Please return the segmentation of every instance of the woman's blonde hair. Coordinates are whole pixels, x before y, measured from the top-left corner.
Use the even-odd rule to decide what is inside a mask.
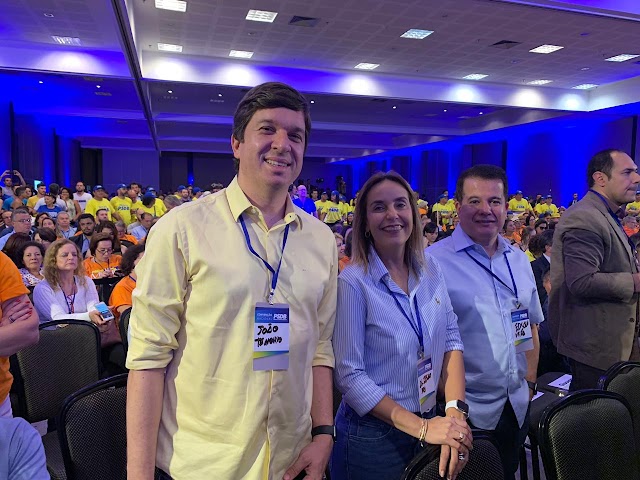
[[[58,290],[60,287],[60,279],[59,270],[57,266],[57,254],[62,247],[66,245],[73,245],[77,251],[78,257],[78,262],[74,274],[82,286],[86,285],[86,275],[82,259],[82,253],[76,244],[67,239],[59,239],[52,243],[46,251],[43,266],[43,274],[46,280],[54,290]]]
[[[363,265],[366,271],[368,267],[368,256],[370,247],[375,247],[373,238],[368,231],[367,212],[368,196],[373,187],[386,180],[394,182],[403,187],[406,191],[413,218],[413,229],[405,245],[404,262],[414,273],[418,274],[424,266],[424,250],[419,212],[411,187],[403,177],[394,171],[389,171],[385,173],[379,172],[370,177],[359,192],[358,200],[355,208],[352,238],[352,263]]]

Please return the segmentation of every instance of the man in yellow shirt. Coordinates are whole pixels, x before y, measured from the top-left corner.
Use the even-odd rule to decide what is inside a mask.
[[[34,208],[37,202],[41,199],[43,199],[46,193],[46,186],[44,183],[40,183],[37,188],[37,194],[29,198],[27,202],[27,206],[30,210],[31,211],[35,212]],[[35,213],[31,214],[35,215]]]
[[[131,203],[130,208],[130,219],[132,224],[136,219],[136,213],[138,209],[142,207],[142,203],[138,194],[138,190],[135,186],[138,184],[132,183],[127,186],[127,196]]]
[[[117,220],[122,220],[121,216],[117,213],[111,203],[109,202],[107,193],[102,185],[96,185],[93,189],[93,198],[87,202],[85,209],[85,213],[91,214],[96,219],[98,210],[108,210],[108,220],[112,222],[114,218]]]
[[[553,204],[553,200],[551,195],[546,195],[544,203],[540,203],[535,207],[534,211],[538,216],[542,214],[548,213],[552,216],[557,215],[559,212],[557,206]]]
[[[310,215],[297,215],[287,189],[300,174],[310,126],[307,101],[290,86],[269,82],[249,90],[235,112],[231,142],[239,173],[226,189],[171,211],[150,230],[143,259],[136,267],[137,283],[133,298],[128,357],[127,428],[128,480],[153,479],[155,465],[176,480],[189,478],[254,480],[294,478],[304,470],[308,478],[322,479],[333,444],[332,371],[334,360],[331,342],[336,307],[338,262],[333,233]],[[262,346],[267,340],[280,350],[266,353]],[[268,333],[261,320],[272,319]]]
[[[117,187],[117,195],[111,199],[111,204],[113,208],[120,216],[123,222],[128,225],[132,222],[131,217],[131,213],[132,203],[130,199],[126,195],[128,191],[127,185],[123,184],[119,184]]]
[[[432,212],[438,212],[441,219],[441,225],[446,226],[452,224],[451,220],[455,213],[455,205],[450,204],[446,195],[444,193],[438,197],[438,201],[432,206]]]
[[[324,208],[329,202],[328,203],[329,193],[326,191],[322,191],[320,200],[315,201],[316,209],[317,207],[318,216],[320,219],[321,214],[324,209]]]
[[[627,216],[628,215],[636,216],[640,215],[640,189],[638,192],[637,190],[635,197],[635,201],[627,204],[625,212]]]
[[[508,201],[508,210],[519,215],[522,215],[528,213],[533,213],[533,210],[530,204],[527,200],[523,198],[523,191],[517,190],[515,196],[515,197]]]

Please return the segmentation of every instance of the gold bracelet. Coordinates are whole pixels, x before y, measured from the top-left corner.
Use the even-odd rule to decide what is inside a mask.
[[[423,445],[424,447],[424,441],[425,441],[428,428],[428,420],[426,419],[422,419],[422,423],[419,434],[419,441],[422,447]]]

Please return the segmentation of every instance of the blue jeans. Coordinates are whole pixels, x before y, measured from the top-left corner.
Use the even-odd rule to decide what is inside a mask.
[[[370,415],[358,416],[353,409],[343,401],[340,406],[336,416],[337,439],[333,449],[330,465],[331,480],[399,480],[406,467],[421,449],[420,444],[417,439]]]

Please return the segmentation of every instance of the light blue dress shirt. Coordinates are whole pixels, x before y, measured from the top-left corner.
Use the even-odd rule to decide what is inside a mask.
[[[527,364],[525,353],[516,353],[510,312],[517,309],[507,259],[513,273],[522,309],[528,309],[530,322],[535,325],[544,320],[530,263],[526,255],[499,235],[497,252],[490,258],[482,247],[476,243],[458,226],[450,237],[442,240],[429,247],[428,252],[436,258],[441,265],[454,311],[457,315],[460,334],[465,346],[466,402],[469,406],[471,420],[476,427],[491,430],[495,429],[507,399],[510,400],[520,426],[522,426],[529,405],[529,390],[525,379]],[[510,290],[470,258],[467,252],[484,265],[508,285]]]
[[[348,265],[338,277],[338,295],[333,344],[336,362],[335,376],[338,389],[343,393],[345,402],[363,417],[387,395],[410,412],[420,412],[417,379],[417,357],[420,344],[416,333],[398,307],[389,290],[393,292],[404,310],[416,327],[415,297],[419,308],[426,356],[432,359],[434,382],[438,385],[445,352],[463,349],[457,325],[457,319],[450,302],[440,266],[429,253],[425,253],[426,265],[417,278],[412,274],[409,279],[409,295],[396,285],[374,248],[370,248],[368,272],[360,265]]]

